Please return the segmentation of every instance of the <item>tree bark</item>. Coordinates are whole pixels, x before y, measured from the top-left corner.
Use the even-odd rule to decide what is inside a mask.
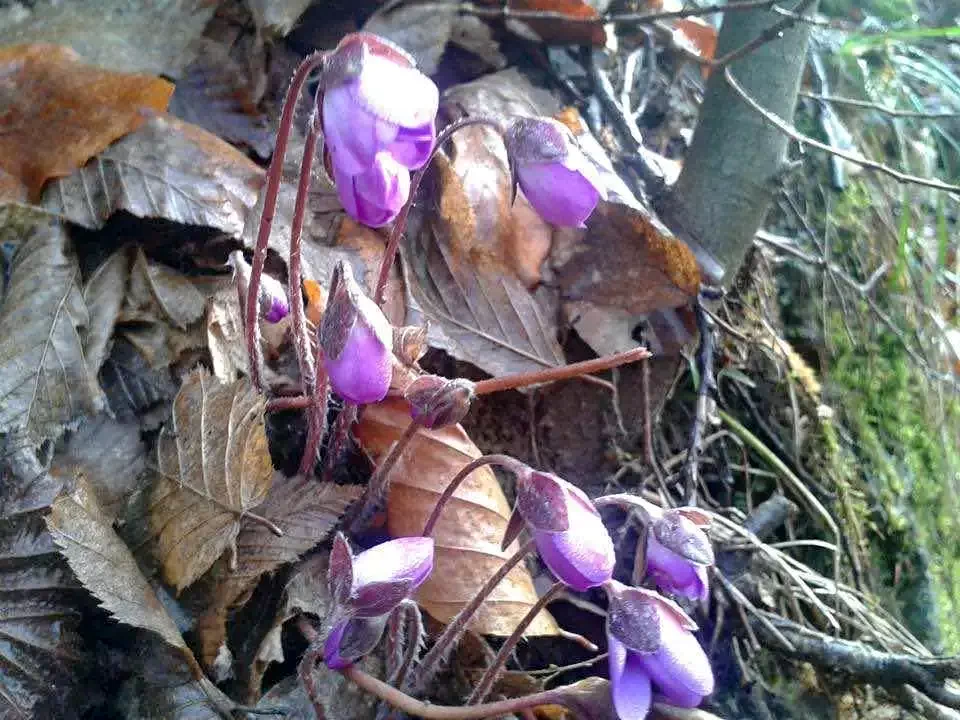
[[[708,281],[729,283],[737,273],[769,209],[775,179],[785,160],[788,138],[767,123],[741,100],[725,81],[721,70],[715,70],[710,77],[696,130],[681,173],[676,183],[657,203],[658,213],[673,231],[689,243],[699,246],[716,260],[717,266],[704,268]],[[731,64],[730,71],[746,92],[763,106],[783,118],[792,118],[805,62],[810,29],[808,23],[798,22],[778,37]],[[767,9],[725,15],[718,39],[716,58],[741,47],[769,28],[784,17]],[[806,12],[815,12],[814,3]]]

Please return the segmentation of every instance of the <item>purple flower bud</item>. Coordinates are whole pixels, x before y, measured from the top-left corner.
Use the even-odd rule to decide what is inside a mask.
[[[640,616],[637,620],[608,622],[608,642],[610,675],[614,705],[621,720],[640,720],[647,715],[651,700],[651,685],[655,686],[669,704],[684,707],[697,707],[704,696],[714,692],[714,678],[706,655],[691,631],[696,627],[680,608],[654,593],[624,586],[613,580],[608,586],[612,606],[621,615],[629,613],[631,604]],[[656,643],[651,632],[642,632],[643,627],[651,624],[657,625]],[[638,639],[636,632],[640,632],[641,651],[630,648]],[[656,617],[656,621],[651,620],[651,611]]]
[[[589,499],[581,490],[555,475],[530,470],[528,473],[519,473],[517,490],[518,502],[515,511],[523,518],[535,541],[539,554],[555,576],[573,589],[581,591],[602,584],[611,578],[615,561],[613,543],[598,513]]]
[[[332,389],[350,403],[363,404],[378,402],[385,397],[389,389],[392,376],[392,328],[380,309],[362,290],[353,277],[348,265],[341,261],[335,267],[328,302],[320,325],[319,342],[323,352],[323,361]]]
[[[386,625],[388,614],[371,618],[358,618],[344,619],[336,623],[327,638],[324,645],[324,660],[327,666],[332,669],[342,669],[347,667],[371,652],[379,642]]]
[[[416,379],[406,388],[404,395],[410,404],[412,418],[424,427],[431,429],[449,426],[460,422],[469,410],[474,394],[474,384],[468,380],[462,379],[451,380],[433,375],[425,375]]]
[[[261,274],[259,294],[260,317],[268,323],[277,323],[289,314],[290,310],[289,302],[285,291],[281,283],[265,273]],[[234,269],[235,278],[238,283],[241,296],[247,295],[252,270],[240,250],[232,252],[227,261]]]
[[[685,508],[662,511],[660,517],[653,520],[647,535],[646,558],[647,571],[660,589],[682,595],[697,600],[704,600],[708,595],[709,589],[706,567],[714,563],[714,556],[711,544],[701,527],[685,514]]]
[[[338,196],[346,212],[357,221],[370,227],[380,227],[389,223],[397,216],[408,199],[410,187],[410,172],[401,165],[389,153],[381,152],[375,156],[370,166],[357,174],[351,174],[345,171],[341,157],[331,153],[331,162]]]
[[[435,84],[416,69],[413,60],[402,50],[383,39],[368,33],[355,33],[345,37],[325,61],[322,80],[323,84],[322,115],[325,144],[334,157],[334,162],[345,175],[360,175],[372,166],[377,155],[384,151],[397,163],[407,169],[418,169],[429,159],[435,138],[435,121],[440,95]]]
[[[573,135],[563,124],[548,118],[521,118],[514,121],[507,131],[505,142],[516,179],[529,202],[543,219],[552,224],[564,226],[581,226],[589,216],[601,198],[607,199],[598,170],[580,149]]]
[[[422,584],[429,576],[433,568],[434,542],[432,538],[418,537],[405,537],[383,543],[353,556],[344,537],[339,532],[335,539],[328,571],[328,584],[339,613],[347,618],[372,618],[387,615]]]

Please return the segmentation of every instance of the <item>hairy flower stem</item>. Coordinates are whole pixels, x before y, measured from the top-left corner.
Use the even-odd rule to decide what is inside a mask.
[[[401,662],[390,679],[390,683],[397,688],[402,687],[419,654],[424,629],[423,622],[419,607],[415,601],[406,599],[395,612],[402,613],[405,619],[406,641],[406,648]]]
[[[329,394],[329,385],[326,373],[319,364],[317,368],[318,376],[315,382],[314,395],[307,411],[307,419],[308,431],[299,471],[300,475],[309,475],[313,471],[326,429]]]
[[[326,456],[324,470],[322,478],[324,482],[331,482],[333,478],[333,473],[339,458],[346,446],[351,428],[357,417],[357,405],[347,402],[343,407],[335,422],[331,439]]]
[[[249,360],[249,371],[252,384],[259,392],[263,390],[261,376],[262,354],[258,339],[260,282],[264,267],[272,224],[276,210],[278,195],[282,179],[282,167],[296,108],[302,89],[310,73],[322,64],[325,54],[319,51],[307,56],[296,69],[285,97],[277,132],[275,147],[267,173],[262,212],[252,260],[251,273],[246,301],[246,341]],[[298,287],[291,290],[291,294],[301,291]]]
[[[380,698],[401,712],[428,720],[478,720],[512,714],[527,708],[553,704],[568,706],[569,699],[566,689],[562,687],[518,698],[514,698],[492,703],[466,707],[437,705],[420,701],[382,681],[366,673],[354,665],[339,671],[360,688]]]
[[[423,658],[420,665],[411,677],[411,685],[415,694],[423,692],[466,629],[471,619],[491,593],[515,566],[522,562],[527,555],[534,549],[536,543],[531,539],[522,544],[516,553],[505,561],[501,567],[491,576],[470,601],[450,622]]]
[[[492,454],[482,456],[465,465],[449,482],[435,504],[430,516],[425,524],[422,534],[425,538],[431,536],[442,512],[445,507],[463,481],[474,471],[486,465],[500,465],[515,472],[524,465],[512,457],[505,455]]]
[[[402,455],[407,446],[420,429],[421,425],[418,421],[412,419],[399,438],[390,447],[387,453],[375,470],[368,483],[364,496],[364,501],[351,524],[351,532],[358,533],[367,528],[378,510],[384,506],[390,488],[390,473]]]
[[[484,700],[501,674],[511,653],[522,638],[523,634],[535,618],[558,593],[564,589],[565,585],[561,582],[556,582],[547,591],[530,609],[501,647],[491,664],[487,669],[474,689],[467,701],[466,705],[477,705]]]
[[[373,299],[381,308],[385,300],[385,292],[390,270],[393,265],[403,233],[406,227],[408,216],[423,177],[433,158],[454,133],[463,128],[476,125],[486,125],[493,128],[503,137],[506,129],[495,118],[484,116],[477,116],[459,119],[447,126],[438,134],[430,155],[426,163],[412,176],[408,198],[394,222],[381,263],[378,279]]]
[[[300,615],[297,620],[297,627],[308,641],[309,645],[302,658],[298,670],[299,678],[314,708],[317,718],[322,720],[326,717],[323,706],[314,677],[314,670],[323,653],[324,645],[323,639],[305,616]]]
[[[649,358],[652,354],[645,348],[640,347],[608,356],[543,370],[497,377],[479,381],[475,384],[474,391],[477,396],[512,389],[577,377],[614,368],[629,363]]]

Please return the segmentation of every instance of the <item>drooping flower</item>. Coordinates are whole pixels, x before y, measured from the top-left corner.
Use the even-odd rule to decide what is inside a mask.
[[[521,118],[514,121],[507,130],[505,141],[515,177],[526,198],[542,218],[552,224],[564,226],[581,226],[589,216],[601,198],[606,199],[606,194],[597,168],[582,152],[569,129],[559,122],[548,118]]]
[[[266,273],[262,273],[260,281],[258,301],[260,306],[260,317],[268,323],[277,323],[289,314],[290,310],[289,302],[285,291],[281,283]],[[228,264],[233,267],[240,294],[245,297],[248,290],[252,270],[240,250],[232,252],[228,259]]]
[[[416,69],[413,59],[401,49],[376,35],[361,32],[347,35],[323,63],[321,108],[324,143],[340,198],[346,211],[359,222],[376,227],[390,223],[407,200],[410,186],[409,171],[423,166],[429,159],[435,140],[435,121],[440,95],[435,84]]]
[[[555,475],[527,469],[517,473],[517,502],[504,539],[506,545],[515,538],[524,523],[529,530],[542,559],[557,578],[573,589],[582,591],[604,583],[611,578],[615,562],[614,545],[597,511],[587,496],[578,488]]]
[[[334,604],[334,619],[324,647],[325,661],[330,668],[343,668],[370,652],[380,639],[389,614],[414,592],[429,576],[433,569],[434,543],[433,538],[419,537],[408,537],[392,540],[373,547],[354,556],[344,536],[339,532],[334,540],[328,572],[328,585]]]
[[[610,601],[607,628],[610,678],[614,705],[620,720],[642,720],[648,712],[654,687],[667,703],[681,707],[695,707],[714,690],[714,677],[706,655],[693,634],[697,626],[678,606],[652,591],[629,587],[612,580],[606,587]]]
[[[385,397],[389,389],[392,376],[392,328],[379,307],[366,295],[355,280],[348,265],[341,260],[335,268],[331,282],[329,298],[320,326],[319,341],[323,354],[323,361],[332,389],[350,403],[363,404],[378,402]]]
[[[468,412],[474,396],[474,383],[463,378],[449,379],[434,375],[422,375],[409,384],[404,392],[404,396],[410,404],[412,418],[424,427],[431,429],[449,426],[460,422]]]

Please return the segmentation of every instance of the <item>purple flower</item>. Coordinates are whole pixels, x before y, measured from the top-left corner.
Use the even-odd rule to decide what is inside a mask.
[[[714,678],[706,655],[692,632],[697,627],[678,606],[649,590],[628,587],[613,580],[606,586],[610,600],[607,628],[610,676],[614,705],[621,720],[642,720],[650,708],[652,685],[660,692],[668,704],[683,707],[696,707],[704,697],[714,691]]]
[[[346,212],[359,222],[370,227],[381,227],[392,221],[400,211],[408,198],[410,187],[410,178],[409,171],[401,165],[387,152],[380,152],[374,157],[373,164],[358,174],[352,175],[346,172],[338,161],[336,156],[332,156],[333,173],[338,196]]]
[[[379,641],[390,613],[413,593],[429,576],[433,569],[434,543],[433,538],[419,537],[407,537],[389,541],[373,547],[354,556],[345,537],[339,532],[335,537],[331,552],[327,578],[329,590],[335,605],[332,624],[324,648],[325,661],[329,667],[336,669],[345,667],[371,651]]]
[[[341,260],[335,268],[331,282],[329,299],[320,325],[319,342],[323,352],[323,361],[332,389],[349,402],[363,404],[378,402],[387,395],[392,377],[392,328],[380,309],[362,290],[353,277],[348,265]]]
[[[260,317],[268,323],[277,323],[287,316],[290,311],[289,302],[285,291],[281,283],[265,273],[261,275],[258,301],[260,306]],[[232,252],[228,259],[228,264],[233,267],[240,294],[245,297],[248,290],[251,273],[251,267],[244,258],[240,250]]]
[[[571,588],[581,591],[602,584],[611,578],[615,561],[613,543],[598,513],[589,499],[581,490],[553,474],[538,472],[528,468],[526,472],[518,473],[517,504],[508,527],[505,545],[512,541],[522,526],[515,518],[521,518],[531,533],[541,557],[553,574]]]
[[[569,129],[557,121],[547,118],[522,118],[513,122],[507,131],[505,142],[516,179],[529,202],[543,219],[552,224],[564,226],[581,226],[589,216],[599,200],[606,197],[598,169],[582,152]]]
[[[709,590],[706,568],[715,562],[711,543],[699,525],[687,516],[684,509],[663,510],[661,516],[653,521],[648,530],[646,553],[647,571],[660,589],[682,595],[695,600],[706,600]]]
[[[416,169],[426,164],[432,150],[435,137],[435,121],[440,95],[435,84],[416,69],[413,59],[399,48],[385,40],[369,33],[355,33],[345,37],[325,62],[323,77],[322,119],[326,146],[343,172],[350,175],[359,175],[372,166],[377,155],[385,151],[400,165],[408,169]]]

